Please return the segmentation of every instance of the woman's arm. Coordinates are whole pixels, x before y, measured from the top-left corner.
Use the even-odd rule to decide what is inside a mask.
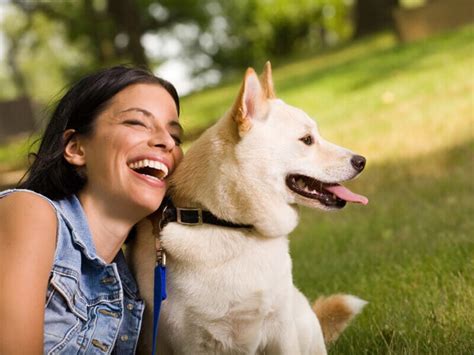
[[[56,244],[57,222],[56,213],[51,205],[41,197],[27,192],[17,192],[0,199],[0,354],[43,354],[43,337],[45,300],[49,276],[52,266]]]

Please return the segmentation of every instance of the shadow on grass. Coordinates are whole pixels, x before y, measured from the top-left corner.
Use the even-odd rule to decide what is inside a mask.
[[[352,189],[368,194],[371,202],[367,207],[349,206],[346,210],[331,214],[304,209],[300,225],[291,238],[291,247],[294,264],[295,282],[311,300],[320,295],[342,292],[355,294],[369,301],[369,305],[331,350],[332,354],[440,353],[458,354],[469,353],[474,347],[474,330],[471,325],[474,314],[474,241],[472,237],[474,208],[472,200],[474,189],[474,164],[473,155],[474,141],[470,141],[456,147],[411,160],[372,167],[352,185]]]

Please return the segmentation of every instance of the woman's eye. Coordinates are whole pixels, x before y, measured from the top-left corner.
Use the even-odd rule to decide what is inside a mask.
[[[180,146],[182,144],[182,140],[180,139],[181,138],[175,135],[171,135],[172,138],[174,139],[175,143],[176,146]]]
[[[146,128],[147,128],[146,124],[143,122],[139,120],[131,119],[129,120],[124,121],[125,124],[130,125],[137,125],[142,126]]]
[[[300,142],[301,141],[305,144],[309,146],[313,144],[314,143],[314,139],[312,135],[308,134],[308,135],[303,136],[305,137],[300,138]]]

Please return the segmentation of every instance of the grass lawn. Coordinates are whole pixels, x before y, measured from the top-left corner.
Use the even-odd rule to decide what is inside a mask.
[[[341,211],[329,214],[302,208],[300,227],[291,234],[291,251],[294,262],[295,283],[313,300],[321,295],[341,292],[354,294],[370,302],[368,306],[330,350],[330,354],[474,354],[474,155],[474,26],[470,27],[411,44],[399,44],[393,35],[388,33],[359,41],[322,55],[274,63],[274,78],[278,95],[287,102],[303,109],[317,119],[324,137],[368,157],[367,169],[358,180],[348,184],[353,190],[369,196],[369,206],[348,206]],[[184,98],[182,102],[182,120],[191,140],[218,118],[229,107],[240,86],[236,81]],[[16,161],[5,147],[0,147],[0,167]],[[24,147],[20,144],[9,150],[22,151]]]
[[[291,242],[296,284],[312,299],[321,294],[347,292],[360,296],[370,302],[362,314],[335,345],[331,354],[472,354],[474,349],[474,289],[473,192],[473,145],[471,141],[454,147],[397,163],[392,162],[371,167],[353,186],[359,191],[367,191],[371,200],[368,207],[350,206],[340,212],[326,214],[304,209],[300,227],[293,233]]]
[[[299,95],[288,88],[288,99],[310,112],[320,112],[320,127],[329,138],[346,145],[367,156],[369,162],[367,170],[351,187],[370,196],[368,207],[350,206],[338,213],[328,214],[303,209],[301,225],[293,234],[291,243],[296,284],[312,299],[322,294],[348,292],[360,296],[371,303],[331,350],[331,354],[474,354],[474,202],[473,126],[474,106],[473,94],[474,80],[474,36],[471,28],[412,45],[397,45],[382,37],[370,44],[366,54],[332,64],[329,60],[318,66],[314,60],[313,72],[299,76],[305,88]]]
[[[32,135],[31,137],[19,137],[1,145],[0,146],[0,174],[3,172],[12,170],[23,169],[27,166],[28,162],[28,154],[32,145],[36,139],[36,135]]]

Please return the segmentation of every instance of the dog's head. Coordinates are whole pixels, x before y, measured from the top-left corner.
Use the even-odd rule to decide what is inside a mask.
[[[222,219],[253,225],[265,235],[274,236],[288,234],[297,225],[297,204],[329,210],[341,208],[348,202],[367,203],[367,199],[344,188],[340,183],[353,178],[361,172],[365,164],[364,158],[326,141],[319,135],[316,124],[306,113],[276,98],[274,90],[270,63],[267,63],[260,79],[252,68],[247,70],[240,91],[234,104],[227,114],[197,140],[189,150],[172,178],[171,193],[174,200],[183,207],[191,205],[204,207]]]
[[[274,90],[270,62],[266,63],[262,77],[258,78],[253,69],[248,69],[239,95],[233,107],[231,114],[238,126],[243,162],[254,178],[257,170],[260,177],[273,180],[264,183],[285,186],[285,197],[287,202],[328,210],[342,208],[349,202],[367,204],[367,198],[352,192],[340,184],[357,176],[364,169],[366,161],[364,157],[324,140],[319,134],[316,123],[303,111],[291,106],[276,98]]]

